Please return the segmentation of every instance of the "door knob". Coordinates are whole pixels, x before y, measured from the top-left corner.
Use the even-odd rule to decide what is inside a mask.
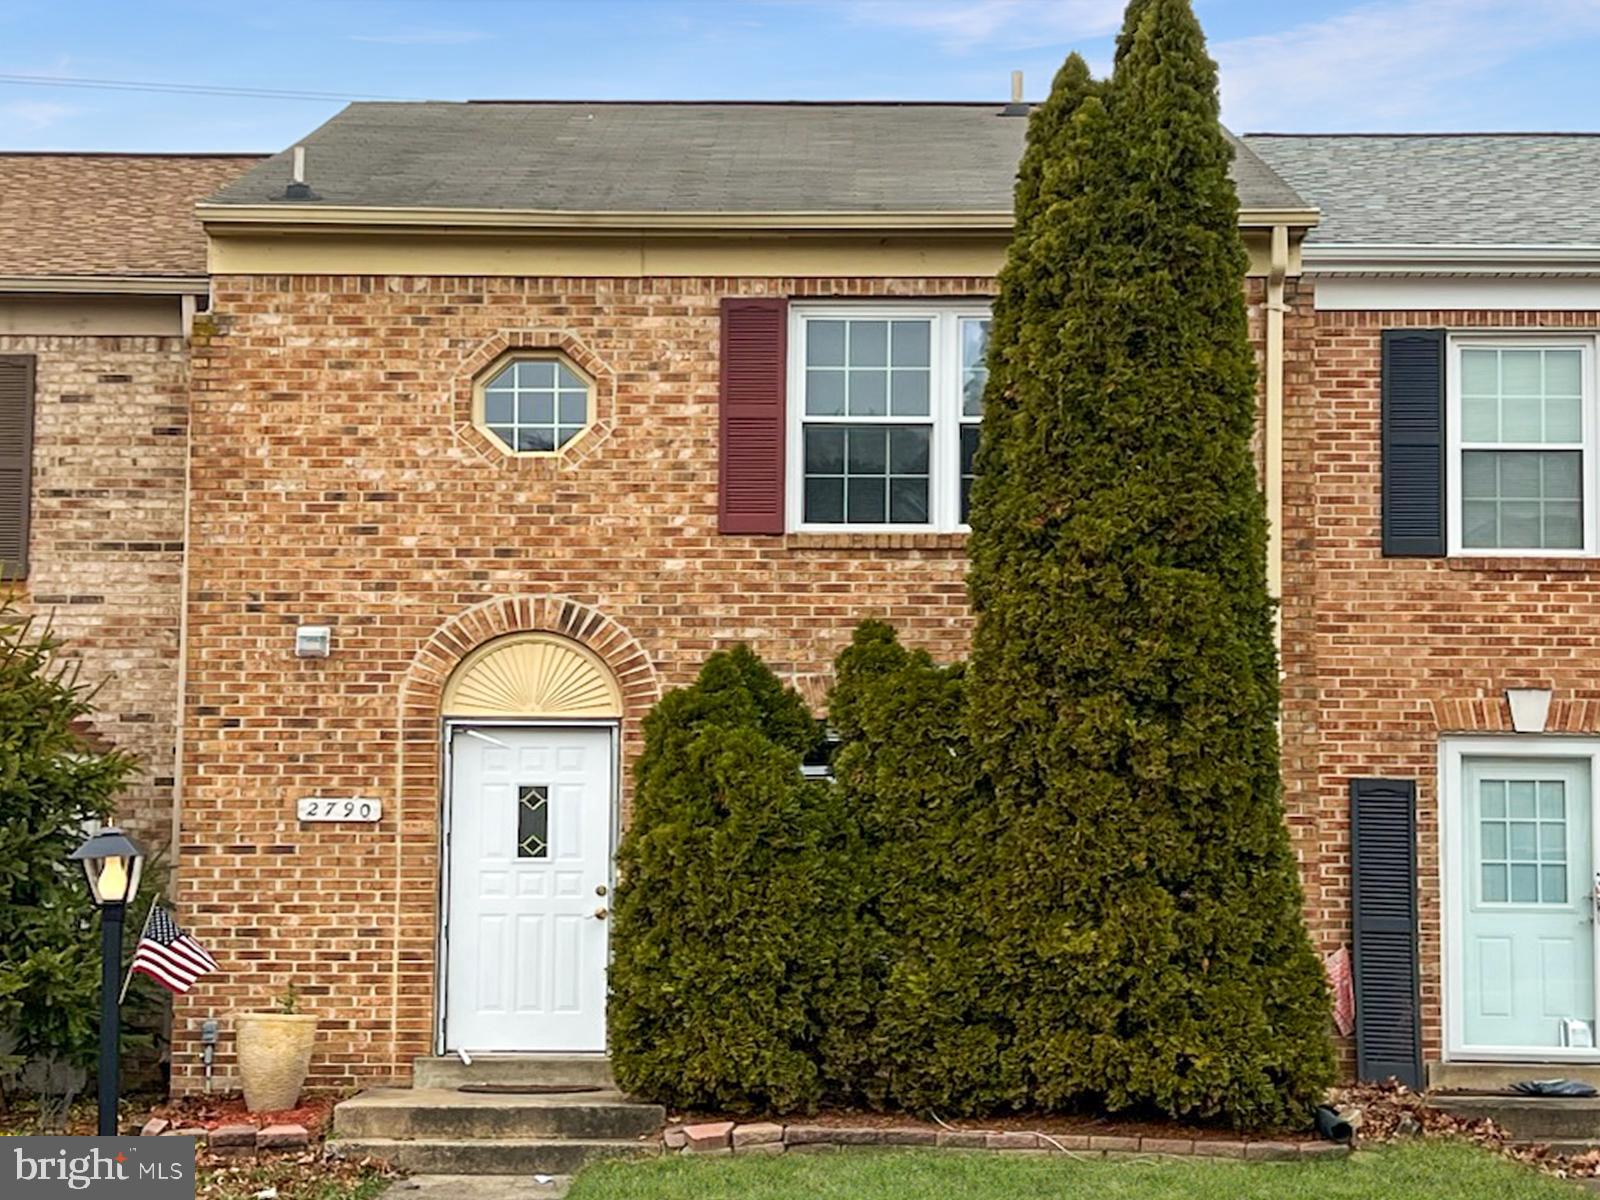
[[[608,915],[608,909],[604,906],[599,906],[594,912],[594,918],[601,920],[605,920]]]

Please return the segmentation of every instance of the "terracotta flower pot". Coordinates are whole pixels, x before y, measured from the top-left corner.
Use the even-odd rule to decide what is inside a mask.
[[[236,1054],[247,1108],[253,1112],[280,1111],[296,1107],[310,1063],[318,1022],[316,1015],[273,1012],[244,1012],[235,1015]]]

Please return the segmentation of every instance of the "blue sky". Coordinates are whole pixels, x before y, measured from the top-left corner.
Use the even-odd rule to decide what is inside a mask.
[[[337,111],[342,101],[109,90],[37,82],[49,77],[243,89],[278,89],[400,98],[771,99],[1004,99],[1011,68],[1024,69],[1030,98],[1037,98],[1066,52],[1078,48],[1097,66],[1106,64],[1124,0],[259,0],[239,4],[180,0],[0,0],[0,74],[35,82],[0,81],[0,149],[277,150]],[[1236,130],[1600,129],[1600,0],[1196,0],[1223,75],[1225,119]]]

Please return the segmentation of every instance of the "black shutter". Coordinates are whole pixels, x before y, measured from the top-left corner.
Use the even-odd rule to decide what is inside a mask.
[[[30,511],[34,399],[34,357],[25,355],[0,355],[0,583],[26,577]]]
[[[1412,780],[1354,779],[1351,785],[1353,971],[1356,1008],[1357,1069],[1359,1080],[1381,1082],[1392,1076],[1415,1091],[1422,1088],[1419,981],[1415,784]]]
[[[1446,553],[1445,440],[1445,334],[1443,330],[1384,330],[1382,337],[1382,539],[1385,556],[1442,556]]]

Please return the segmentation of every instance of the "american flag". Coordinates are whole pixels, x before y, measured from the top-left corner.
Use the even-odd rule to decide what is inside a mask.
[[[207,951],[181,929],[173,917],[157,903],[152,909],[134,954],[131,971],[145,974],[157,983],[175,993],[184,993],[202,976],[218,968],[218,964]]]

